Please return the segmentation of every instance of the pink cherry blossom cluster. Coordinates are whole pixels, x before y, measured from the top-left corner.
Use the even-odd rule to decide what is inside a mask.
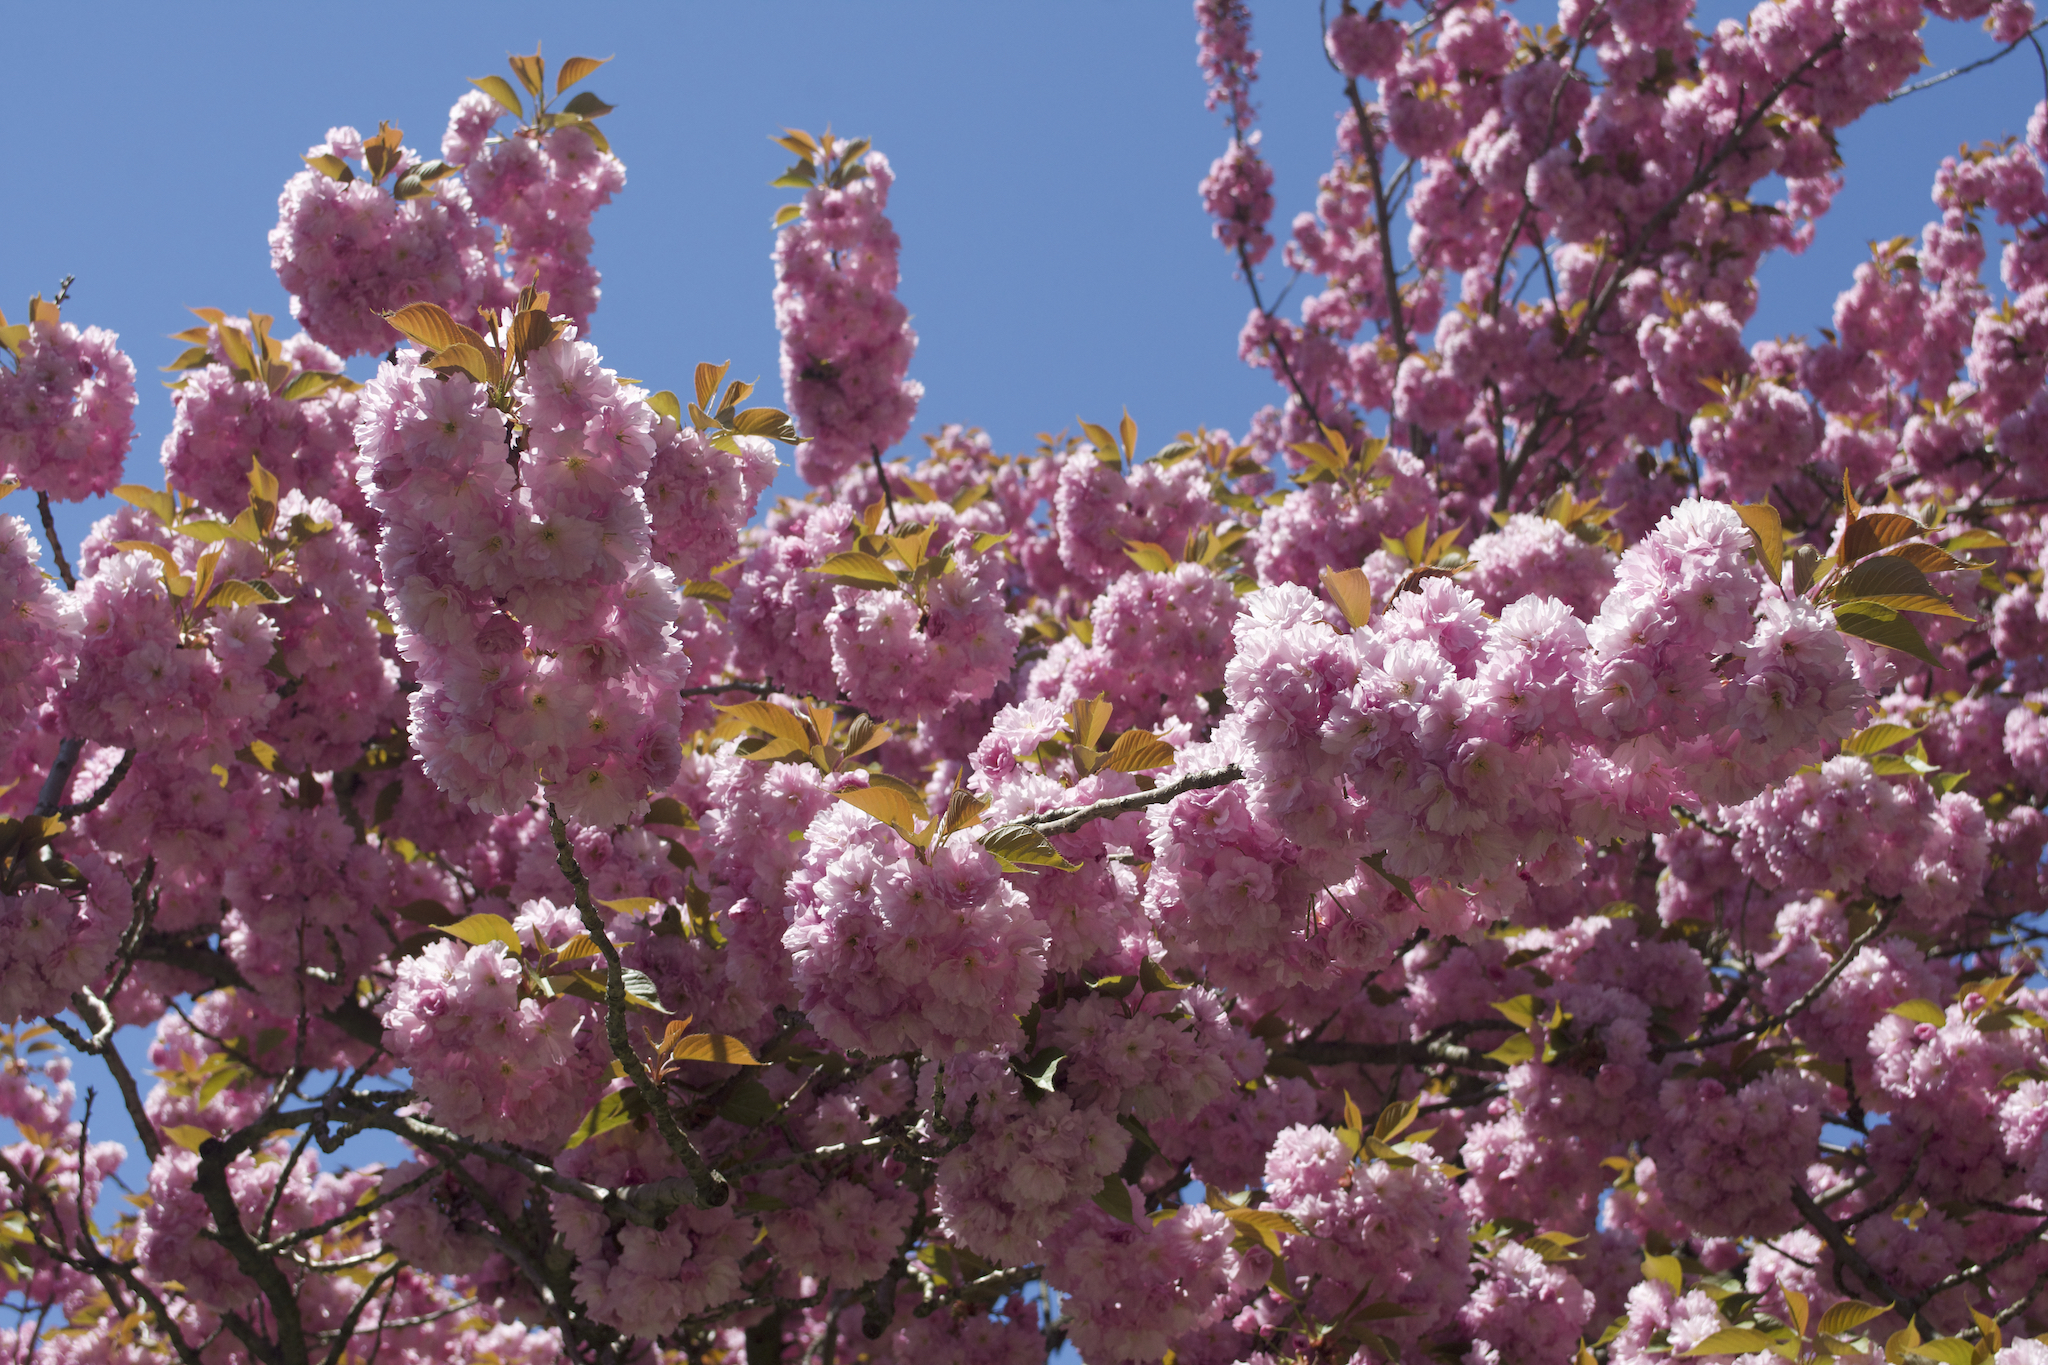
[[[0,474],[58,500],[75,501],[108,492],[120,478],[125,456],[134,436],[135,372],[133,363],[118,347],[118,336],[97,327],[78,328],[57,319],[54,305],[39,304],[40,313],[26,324],[20,342],[8,345],[9,358],[0,364]]]
[[[534,794],[536,777],[576,819],[616,824],[674,778],[679,763],[677,686],[689,662],[672,635],[678,607],[671,574],[653,560],[642,485],[652,464],[654,416],[639,392],[600,366],[596,349],[566,333],[533,354],[517,391],[517,435],[474,380],[437,376],[410,359],[385,368],[365,391],[357,429],[364,491],[384,522],[379,557],[399,628],[399,651],[419,669],[423,687],[412,699],[415,741],[434,779],[482,810],[505,811]],[[515,439],[525,446],[516,468],[508,455]]]
[[[439,304],[461,319],[511,302],[511,290],[498,272],[493,238],[460,182],[442,182],[433,193],[401,201],[364,166],[365,174],[342,179],[315,167],[302,170],[290,178],[279,198],[279,219],[269,236],[272,266],[291,298],[291,313],[312,339],[343,356],[386,351],[401,340],[383,316],[416,301]],[[308,159],[331,158],[338,165],[361,161],[365,140],[354,127],[330,128],[325,141],[308,149]],[[417,152],[401,147],[394,170],[396,176],[424,162]]]
[[[594,214],[625,186],[624,164],[583,123],[519,130],[514,136],[495,136],[494,128],[507,111],[493,97],[480,90],[464,95],[451,110],[442,145],[442,158],[463,168],[462,178],[477,215],[499,225],[498,249],[512,288],[534,287],[549,294],[554,308],[586,331],[598,303],[598,274],[589,259],[593,243],[590,226]]]
[[[798,450],[797,473],[812,485],[828,483],[903,439],[924,389],[906,376],[916,341],[905,306],[897,299],[899,239],[885,212],[894,174],[885,156],[870,150],[859,165],[865,174],[841,186],[819,185],[806,191],[800,216],[781,230],[775,248],[775,313],[781,336],[781,375],[786,398],[800,427],[813,438]]]

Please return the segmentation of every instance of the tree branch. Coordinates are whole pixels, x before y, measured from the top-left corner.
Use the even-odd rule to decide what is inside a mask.
[[[693,1204],[705,1209],[723,1204],[731,1193],[723,1176],[709,1166],[688,1135],[681,1128],[660,1089],[651,1078],[627,1034],[623,963],[591,898],[588,881],[575,856],[565,825],[551,799],[546,806],[560,869],[571,884],[584,927],[607,961],[605,1030],[611,1050],[642,1099],[667,1146],[688,1171],[694,1183]]]
[[[1008,823],[1029,826],[1048,836],[1073,832],[1096,819],[1112,817],[1165,802],[1189,791],[1218,787],[1243,778],[1243,771],[1234,764],[1223,769],[1187,774],[1165,785],[1119,797],[1107,798],[1082,807],[1062,808],[1023,817]]]
[[[1804,1220],[1822,1237],[1836,1257],[1838,1265],[1849,1265],[1862,1278],[1868,1292],[1889,1303],[1899,1305],[1909,1318],[1917,1311],[1917,1303],[1911,1312],[1902,1307],[1908,1300],[1892,1288],[1883,1275],[1877,1271],[1848,1238],[1845,1233],[1812,1198],[1800,1183],[1793,1181],[1790,1186],[1792,1201]]]
[[[1686,1042],[1666,1048],[1653,1049],[1653,1057],[1659,1059],[1672,1053],[1700,1051],[1757,1036],[1785,1023],[1817,1001],[1864,948],[1889,928],[1897,912],[1888,907],[1883,914],[1848,945],[1818,981],[1781,1012],[1736,1031]]]

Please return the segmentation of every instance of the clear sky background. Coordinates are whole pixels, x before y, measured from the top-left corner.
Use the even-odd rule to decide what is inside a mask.
[[[1186,0],[804,2],[430,5],[343,8],[272,5],[0,2],[0,49],[13,119],[0,224],[0,307],[17,320],[29,294],[76,274],[67,320],[114,328],[142,373],[130,481],[161,484],[157,454],[171,417],[157,370],[183,348],[165,336],[193,324],[188,306],[273,312],[289,334],[287,299],[270,271],[266,238],[281,185],[330,125],[393,123],[431,155],[467,77],[503,73],[508,50],[618,58],[582,84],[618,107],[603,125],[628,169],[628,187],[594,224],[605,295],[591,331],[612,366],[653,386],[683,389],[697,360],[728,360],[778,402],[769,218],[793,193],[766,185],[790,159],[766,140],[785,125],[871,137],[898,172],[890,213],[903,242],[903,294],[921,341],[911,372],[926,388],[916,432],[955,420],[987,428],[1001,451],[1028,448],[1035,434],[1130,409],[1149,448],[1198,423],[1238,431],[1278,390],[1235,358],[1249,299],[1201,213],[1195,185],[1226,142],[1221,119],[1204,109]],[[1806,256],[1767,261],[1753,338],[1823,326],[1871,240],[1919,233],[1935,167],[1961,143],[2019,135],[2043,90],[2043,64],[2025,47],[1993,67],[1871,112],[1841,138],[1848,182]],[[1264,148],[1277,173],[1278,231],[1313,201],[1315,178],[1328,164],[1342,88],[1321,56],[1316,8],[1304,0],[1254,4]],[[1976,26],[1931,23],[1929,75],[1996,51]],[[61,534],[74,547],[98,508],[60,508]],[[78,1075],[112,1101],[111,1082],[89,1061]],[[128,1029],[123,1050],[140,1061],[144,1038]],[[1550,9],[1525,0],[1526,18],[1548,23]],[[1275,252],[1266,272],[1274,287],[1286,278]],[[1742,12],[1720,3],[1697,22]]]
[[[399,23],[327,9],[271,5],[51,5],[0,0],[0,40],[17,131],[0,234],[0,307],[16,318],[30,293],[77,275],[67,319],[116,329],[142,375],[130,480],[154,483],[171,407],[157,383],[195,304],[289,315],[266,249],[280,186],[330,125],[391,122],[431,155],[467,77],[503,72],[507,50],[617,57],[584,84],[618,107],[604,122],[629,184],[594,224],[605,292],[591,334],[621,373],[680,391],[697,360],[729,360],[777,401],[769,217],[795,193],[766,185],[790,159],[766,139],[785,125],[871,137],[898,171],[890,212],[903,242],[903,294],[921,341],[911,372],[927,389],[916,432],[953,420],[986,427],[1002,450],[1026,449],[1036,433],[1130,409],[1147,443],[1201,423],[1238,432],[1276,389],[1235,357],[1248,299],[1201,212],[1195,185],[1225,143],[1221,119],[1204,109],[1185,0],[1047,0],[1030,6],[973,2],[416,5]],[[1809,254],[1767,263],[1757,336],[1821,326],[1870,239],[1918,233],[1934,166],[1960,142],[2020,134],[2044,86],[2040,66],[2025,48],[1994,67],[1870,113],[1842,139],[1849,181]],[[1320,51],[1316,7],[1301,0],[1254,5],[1264,147],[1277,172],[1278,230],[1313,201],[1315,176],[1328,165],[1341,89]],[[1930,24],[1935,71],[1996,50],[1976,26]],[[71,508],[60,524],[73,545],[97,510]],[[1275,252],[1265,271],[1275,287],[1286,276]]]

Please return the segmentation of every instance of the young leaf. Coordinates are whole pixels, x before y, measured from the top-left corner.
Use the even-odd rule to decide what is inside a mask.
[[[1836,625],[1841,631],[1908,654],[1934,667],[1939,667],[1940,663],[1916,626],[1910,621],[1883,607],[1888,615],[1883,616],[1852,609],[1863,605],[1859,603],[1843,603],[1836,608]]]
[[[1489,1058],[1509,1066],[1531,1061],[1536,1057],[1535,1043],[1528,1033],[1512,1035],[1503,1044],[1484,1055]]]
[[[1021,871],[1028,867],[1050,867],[1064,871],[1078,870],[1079,865],[1069,862],[1054,849],[1047,838],[1036,829],[1027,825],[1014,824],[997,827],[977,841],[1009,872]]]
[[[1702,1355],[1737,1354],[1770,1350],[1774,1344],[1772,1338],[1759,1331],[1743,1328],[1726,1328],[1711,1334],[1681,1354],[1686,1357]]]
[[[730,366],[730,362],[714,365],[708,362],[699,362],[695,368],[694,377],[694,390],[698,406],[708,408]]]
[[[1842,743],[1842,753],[1860,755],[1876,754],[1918,733],[1918,729],[1891,723],[1879,723],[1867,727],[1853,735]]]
[[[669,1052],[670,1058],[681,1061],[704,1061],[747,1066],[761,1066],[741,1040],[723,1034],[695,1034],[679,1038]]]
[[[501,76],[492,75],[482,78],[471,78],[470,83],[488,95],[505,110],[516,117],[524,117],[523,106],[513,86]]]
[[[1069,727],[1076,743],[1091,747],[1095,746],[1106,727],[1111,714],[1111,706],[1099,696],[1091,700],[1076,700],[1068,711]]]
[[[1781,517],[1777,510],[1768,503],[1747,505],[1735,504],[1734,509],[1756,541],[1760,560],[1770,580],[1776,584],[1782,580],[1783,546],[1783,531]]]
[[[460,324],[440,305],[422,302],[408,305],[386,316],[386,321],[404,336],[429,350],[438,351],[474,338],[480,343],[482,338]],[[231,329],[222,328],[223,337]]]
[[[1926,530],[1912,518],[1889,512],[1878,512],[1861,516],[1846,528],[1838,557],[1841,564],[1846,567],[1902,541],[1909,540],[1924,534]]]
[[[1225,1210],[1225,1216],[1237,1229],[1250,1235],[1276,1257],[1281,1254],[1279,1236],[1301,1232],[1299,1225],[1287,1215],[1274,1210],[1231,1207]]]
[[[1323,583],[1331,601],[1337,606],[1350,626],[1355,630],[1369,623],[1372,609],[1372,592],[1370,583],[1361,567],[1338,571],[1326,568],[1322,572]]]
[[[538,98],[544,90],[544,77],[545,65],[538,46],[533,55],[508,55],[508,62],[520,82],[530,94]]]
[[[114,496],[156,516],[160,522],[167,525],[176,519],[175,498],[169,490],[159,490],[140,485],[124,484],[115,487],[112,491]]]
[[[1951,616],[1966,620],[1974,619],[1959,611],[1937,591],[1919,568],[1897,556],[1886,555],[1866,560],[1845,573],[1835,589],[1838,602],[1869,601],[1900,611],[1910,611]]]
[[[650,408],[659,415],[667,417],[680,429],[683,424],[683,414],[680,400],[674,392],[667,390],[661,390],[650,396],[647,401]]]
[[[1665,1283],[1676,1297],[1683,1294],[1682,1269],[1677,1257],[1666,1255],[1646,1257],[1642,1264],[1645,1279]]]
[[[1852,1300],[1845,1300],[1832,1305],[1821,1316],[1818,1326],[1818,1333],[1823,1336],[1842,1336],[1889,1311],[1891,1306],[1876,1307]]]
[[[1125,553],[1139,568],[1148,572],[1167,573],[1173,571],[1176,561],[1163,547],[1155,543],[1142,541],[1125,541]]]
[[[1525,1030],[1533,1027],[1535,1022],[1536,1002],[1534,996],[1525,994],[1505,1001],[1493,1002],[1491,1007],[1517,1027]]]
[[[1108,429],[1098,424],[1083,421],[1079,423],[1094,449],[1099,461],[1115,464],[1120,463],[1120,457],[1118,443]]]
[[[559,94],[578,82],[610,60],[612,58],[596,59],[581,56],[568,58],[560,68],[555,85],[556,93]]]
[[[629,1089],[612,1093],[602,1097],[564,1144],[565,1149],[572,1149],[603,1133],[635,1121],[641,1108],[637,1091]]]
[[[1103,1184],[1093,1197],[1093,1202],[1106,1213],[1126,1223],[1135,1223],[1132,1211],[1132,1199],[1129,1187],[1113,1172],[1104,1178]]]
[[[722,718],[715,733],[720,739],[729,738],[747,728],[758,729],[801,750],[808,747],[810,740],[801,720],[786,708],[768,701],[751,701],[719,708]]]
[[[1795,1289],[1781,1284],[1780,1290],[1787,1304],[1795,1331],[1802,1337],[1806,1336],[1810,1310],[1809,1303],[1805,1296]]]
[[[1917,998],[1902,1002],[1892,1007],[1888,1012],[1908,1019],[1914,1022],[1926,1024],[1938,1028],[1943,1027],[1947,1023],[1945,1011],[1935,1002],[1922,998]]]
[[[900,791],[884,786],[871,786],[838,793],[839,799],[843,800],[893,828],[907,839],[914,838],[919,822],[927,813]]]
[[[521,942],[509,921],[498,915],[489,912],[470,915],[451,924],[442,927],[442,931],[467,943],[479,946],[494,942],[503,945],[513,958],[518,958],[523,950]]]
[[[1135,773],[1169,767],[1175,762],[1176,752],[1171,746],[1148,731],[1133,729],[1120,734],[1109,750],[1104,766],[1117,771]]]
[[[843,586],[874,589],[895,589],[901,586],[896,574],[883,560],[872,555],[859,552],[843,552],[831,556],[810,572],[828,575]]]

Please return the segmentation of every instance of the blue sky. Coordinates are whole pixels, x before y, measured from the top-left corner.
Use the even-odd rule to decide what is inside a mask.
[[[630,182],[595,225],[606,294],[591,333],[615,367],[654,386],[682,389],[697,360],[726,360],[777,394],[769,217],[792,194],[766,185],[789,159],[767,140],[785,124],[871,137],[899,173],[891,214],[903,241],[903,293],[922,341],[911,373],[927,387],[917,431],[955,420],[987,427],[1002,450],[1027,448],[1034,434],[1130,409],[1148,443],[1201,423],[1243,432],[1250,413],[1277,392],[1234,355],[1248,299],[1203,218],[1194,186],[1225,143],[1221,121],[1202,107],[1188,4],[1180,0],[1045,0],[1029,6],[961,3],[529,4],[411,6],[406,12],[264,5],[15,4],[0,8],[14,126],[6,212],[0,214],[0,303],[14,318],[29,294],[76,274],[69,319],[116,329],[143,373],[130,480],[160,484],[157,454],[170,414],[155,368],[176,355],[190,305],[289,314],[267,259],[278,189],[331,124],[402,126],[412,146],[437,150],[447,110],[471,77],[503,72],[507,50],[618,57],[584,84],[618,107],[605,124]],[[1756,337],[1822,326],[1869,240],[1919,232],[1935,165],[1959,143],[2020,133],[2043,88],[2042,66],[2024,49],[1993,68],[1873,112],[1841,138],[1849,180],[1808,255],[1766,263]],[[1312,202],[1315,176],[1327,165],[1340,89],[1320,55],[1314,6],[1270,1],[1254,9],[1265,66],[1257,91],[1282,225]],[[1974,26],[1931,26],[1932,73],[1995,50]],[[60,511],[63,537],[74,547],[93,510]],[[98,1072],[104,1114],[113,1087]]]
[[[591,332],[621,373],[680,390],[697,360],[723,360],[777,392],[769,217],[792,193],[766,185],[788,158],[766,140],[784,124],[870,136],[899,172],[891,213],[903,241],[903,293],[922,341],[911,373],[927,387],[917,431],[955,420],[987,427],[1002,450],[1028,448],[1034,433],[1129,408],[1147,440],[1202,423],[1238,431],[1275,390],[1234,356],[1248,300],[1202,216],[1194,187],[1225,140],[1220,120],[1202,107],[1188,5],[1176,0],[1010,5],[947,3],[814,3],[420,6],[395,25],[282,6],[13,5],[0,10],[14,108],[24,113],[9,212],[0,216],[0,305],[11,312],[66,273],[78,276],[67,318],[115,328],[145,377],[129,478],[154,483],[170,404],[154,383],[194,305],[288,313],[267,258],[279,187],[331,124],[392,122],[431,150],[467,77],[502,71],[507,50],[618,57],[584,84],[617,106],[606,127],[629,172],[628,187],[595,223],[606,294]],[[1821,325],[1869,239],[1918,232],[1934,165],[1959,142],[2019,133],[2042,90],[2042,71],[2024,49],[1994,68],[1871,113],[1842,139],[1850,180],[1809,254],[1766,264],[1758,336]],[[1279,226],[1312,202],[1315,175],[1327,165],[1340,90],[1320,53],[1314,7],[1292,0],[1255,6],[1264,146],[1278,173]],[[1975,26],[1934,24],[1928,32],[1937,70],[1994,50]],[[90,517],[81,507],[60,523],[74,545]]]

